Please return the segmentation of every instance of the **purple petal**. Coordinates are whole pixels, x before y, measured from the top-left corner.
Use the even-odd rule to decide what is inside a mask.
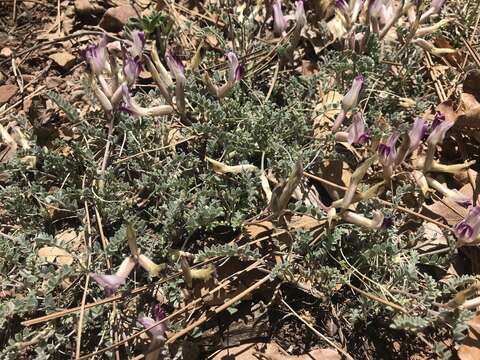
[[[154,318],[157,321],[159,321],[165,318],[166,316],[166,314],[164,310],[160,304],[158,303],[153,307],[152,311]]]
[[[244,74],[244,67],[241,63],[240,65],[238,65],[235,71],[235,81],[237,81],[237,82],[241,80]]]
[[[340,10],[344,11],[348,10],[348,2],[345,0],[336,0],[335,4],[336,8],[340,9]]]
[[[409,150],[410,152],[415,150],[420,144],[425,135],[427,128],[427,126],[424,120],[420,117],[416,117],[413,125],[410,131],[409,131],[408,135],[410,139],[410,145]]]
[[[300,0],[295,2],[296,7],[295,14],[295,18],[297,25],[295,26],[299,26],[302,28],[305,26],[307,21],[305,12],[304,7],[304,1],[302,0]]]
[[[171,72],[178,81],[179,77],[184,77],[184,66],[180,58],[174,53],[170,50],[167,50],[165,57],[167,64]]]
[[[384,230],[393,226],[393,218],[391,217],[384,217],[381,224],[380,229]]]
[[[235,78],[235,73],[239,63],[238,64],[238,59],[235,53],[231,51],[227,53],[227,56],[229,64],[229,75],[230,73],[229,79],[234,80]]]
[[[131,51],[133,56],[141,58],[145,44],[145,34],[143,31],[134,30],[131,34],[133,42],[133,47],[132,45]]]
[[[368,5],[369,15],[372,17],[379,17],[382,9],[382,5],[383,5],[381,0],[370,0]]]
[[[282,10],[281,1],[279,0],[274,0],[272,4],[272,8],[274,25],[274,32],[279,35],[283,35],[281,34],[286,30],[287,26],[287,22],[283,14]]]
[[[106,47],[107,43],[107,39],[105,34],[98,45],[89,45],[86,49],[82,51],[82,56],[88,64],[91,69],[94,73],[98,75],[102,73],[105,69],[107,65],[107,51]]]
[[[395,134],[390,135],[386,143],[383,143],[379,144],[378,153],[379,151],[380,160],[382,164],[387,166],[392,164],[395,162],[396,158],[396,143],[399,137],[398,133],[393,133]]]
[[[122,88],[123,97],[124,103],[120,106],[120,110],[129,114],[132,116],[137,117],[142,115],[139,107],[131,96],[127,85],[123,83]]]
[[[145,329],[152,328],[147,331],[155,338],[162,340],[165,340],[165,331],[167,330],[167,326],[164,322],[153,327],[152,327],[157,321],[149,317],[145,316],[139,316],[137,320]]]
[[[444,121],[437,126],[435,128],[429,136],[427,140],[428,143],[434,145],[439,144],[437,143],[442,143],[447,132],[453,125],[454,123],[450,121]]]
[[[480,233],[480,206],[475,206],[470,209],[465,219],[458,223],[455,227],[455,233],[458,238],[464,242],[471,242],[477,239]]]
[[[473,228],[464,221],[462,221],[455,226],[455,231],[457,236],[463,240],[469,241],[473,240],[472,238],[473,232]]]
[[[141,63],[139,58],[134,58],[130,56],[127,55],[124,59],[124,65],[123,69],[125,77],[126,80],[128,84],[134,84],[137,80],[140,73],[142,69]]]
[[[350,110],[357,105],[360,92],[364,82],[364,77],[361,75],[357,75],[354,79],[351,87],[348,92],[344,96],[342,100],[342,107],[345,112],[349,111]]]
[[[104,289],[107,295],[108,296],[112,295],[119,287],[125,284],[126,279],[123,277],[116,275],[110,275],[90,273],[90,277],[99,285]]]
[[[431,6],[435,11],[435,12],[439,13],[441,10],[446,1],[447,0],[432,0]]]
[[[352,124],[348,129],[348,140],[347,140],[349,144],[361,144],[367,141],[369,137],[368,133],[365,129],[365,123],[361,112],[358,112],[353,115],[353,119]]]
[[[445,119],[445,115],[443,112],[437,111],[435,114],[435,116],[431,126],[432,130],[433,130],[443,122],[444,122],[446,118]]]

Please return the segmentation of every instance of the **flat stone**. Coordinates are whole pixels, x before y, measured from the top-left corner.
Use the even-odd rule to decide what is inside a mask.
[[[108,9],[103,16],[99,24],[100,27],[107,31],[114,32],[120,32],[130,17],[137,17],[137,14],[133,7],[129,5],[124,5],[113,8]]]
[[[96,15],[101,14],[105,12],[105,9],[94,1],[90,0],[75,0],[74,3],[75,12],[78,16],[82,16],[82,17],[90,15]]]
[[[75,64],[76,58],[76,57],[69,53],[65,51],[61,52],[60,52],[52,54],[48,57],[51,59],[58,65],[63,68],[68,70],[69,69]]]
[[[6,85],[0,86],[0,104],[6,103],[7,102],[15,95],[18,90],[17,86],[13,84],[10,84]]]
[[[10,57],[12,54],[12,50],[10,48],[6,47],[0,50],[0,56],[6,58]]]

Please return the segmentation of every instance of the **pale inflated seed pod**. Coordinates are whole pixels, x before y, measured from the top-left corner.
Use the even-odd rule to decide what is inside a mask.
[[[138,264],[144,269],[152,276],[159,277],[160,272],[164,270],[166,268],[166,264],[158,264],[154,263],[151,259],[146,256],[142,254],[141,253],[138,257]]]

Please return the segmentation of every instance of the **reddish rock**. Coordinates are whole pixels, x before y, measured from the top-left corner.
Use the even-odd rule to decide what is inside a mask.
[[[108,9],[103,16],[100,22],[99,26],[107,31],[114,32],[120,32],[123,28],[123,27],[127,22],[130,17],[137,17],[137,14],[133,7],[129,5],[125,5],[112,8]]]
[[[10,84],[8,85],[6,85],[0,86],[0,105],[9,101],[15,94],[18,90],[18,88],[16,85]]]
[[[6,58],[10,57],[12,54],[12,50],[10,48],[6,47],[4,48],[2,48],[0,52],[0,56]]]
[[[50,55],[49,58],[53,60],[56,64],[63,68],[67,70],[71,68],[75,64],[76,60],[76,57],[69,53],[65,51],[60,52],[56,53]]]

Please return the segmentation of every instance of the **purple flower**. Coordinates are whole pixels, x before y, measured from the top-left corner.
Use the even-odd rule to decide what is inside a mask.
[[[433,122],[432,121],[431,129],[433,130],[443,122],[444,122],[446,118],[444,113],[439,111],[436,111]]]
[[[115,275],[110,275],[91,273],[89,274],[92,279],[99,285],[104,288],[106,296],[108,297],[114,294],[115,291],[121,286],[125,284],[126,280],[131,272],[134,268],[136,264],[135,260],[131,255],[123,260],[117,271]]]
[[[244,72],[244,70],[243,66],[239,63],[236,54],[231,51],[227,53],[227,57],[229,62],[229,76],[228,81],[233,84],[234,84],[239,81],[240,81],[243,76]]]
[[[381,224],[380,229],[383,230],[390,228],[394,224],[393,217],[384,217]]]
[[[354,79],[351,87],[348,92],[344,96],[342,99],[342,108],[345,113],[347,112],[357,105],[360,92],[362,88],[364,81],[364,77],[361,75],[357,75]]]
[[[132,57],[125,53],[124,56],[124,63],[123,70],[125,78],[125,79],[129,85],[130,85],[134,84],[137,80],[142,68],[140,60],[138,57]]]
[[[156,303],[152,309],[152,314],[155,321],[159,321],[165,318],[166,316],[166,314],[164,310],[160,304],[158,303]]]
[[[181,59],[177,56],[171,51],[167,50],[165,57],[166,61],[171,73],[172,73],[176,80],[176,85],[175,89],[176,95],[176,101],[177,107],[180,113],[183,113],[185,109],[185,85],[186,79],[184,73],[184,67]]]
[[[107,43],[107,38],[105,34],[98,45],[91,45],[82,51],[82,56],[88,64],[91,69],[96,75],[100,75],[107,67],[107,51],[106,47]]]
[[[344,12],[347,12],[349,8],[349,6],[347,0],[336,0],[335,4],[336,8]]]
[[[471,208],[464,220],[458,223],[455,227],[455,233],[459,240],[464,243],[471,243],[475,241],[478,237],[480,233],[480,206],[476,206]]]
[[[395,146],[399,136],[397,133],[393,133],[395,134],[390,135],[386,142],[387,143],[380,143],[378,148],[379,158],[381,163],[386,166],[392,165],[395,162],[396,158],[396,148]]]
[[[173,52],[170,49],[166,51],[165,58],[166,61],[170,71],[177,81],[181,78],[185,79],[184,74],[184,66],[180,58]]]
[[[143,50],[145,45],[145,33],[142,31],[135,30],[131,32],[131,36],[133,41],[133,44],[130,50],[131,55],[135,58],[137,58],[141,59],[143,54]]]
[[[149,317],[145,316],[139,316],[137,320],[145,329],[149,329],[148,331],[151,335],[153,337],[158,340],[165,340],[165,333],[168,328],[168,327],[165,321],[157,325],[155,325],[157,322],[162,320],[166,317],[165,316],[162,318],[158,318],[155,320]],[[165,315],[165,313],[162,314]]]
[[[123,98],[124,102],[120,109],[126,112],[132,116],[135,117],[145,116],[147,114],[146,113],[143,108],[138,105],[132,97],[126,84],[122,85]]]
[[[432,0],[431,4],[431,8],[433,8],[435,12],[435,13],[439,13],[441,10],[446,1],[447,0]]]
[[[104,288],[106,296],[108,297],[112,296],[119,287],[125,284],[126,278],[118,275],[110,275],[90,273],[90,277],[99,285]]]
[[[358,112],[353,115],[353,119],[352,123],[348,129],[348,137],[347,139],[348,143],[353,145],[366,143],[370,137],[369,131],[365,129],[365,123],[361,112]]]
[[[283,14],[282,9],[281,0],[274,0],[272,4],[273,17],[274,27],[273,25],[274,33],[276,34],[280,36],[281,36],[286,29],[287,27],[287,21]]]
[[[447,132],[453,125],[454,123],[450,121],[443,121],[433,129],[433,130],[427,139],[427,143],[430,145],[437,145],[438,143],[442,143]]]
[[[300,27],[301,30],[306,24],[307,22],[305,11],[304,8],[304,0],[300,0],[295,2],[296,9],[295,12],[296,27]]]
[[[427,125],[425,121],[420,117],[416,117],[413,125],[411,129],[408,134],[410,141],[409,152],[411,152],[417,149],[425,135],[427,130]]]
[[[368,6],[369,13],[370,17],[378,18],[380,16],[382,9],[382,5],[383,5],[381,0],[370,0]]]

